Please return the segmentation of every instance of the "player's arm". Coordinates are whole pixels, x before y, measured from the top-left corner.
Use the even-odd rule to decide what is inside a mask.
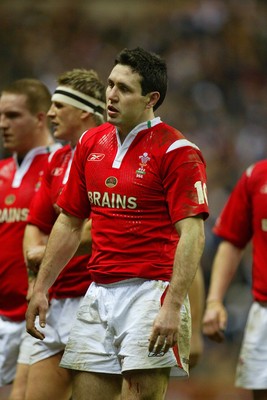
[[[203,274],[201,266],[197,270],[197,271],[191,286],[189,290],[189,296],[191,312],[192,326],[192,331],[189,363],[190,361],[190,368],[193,368],[197,364],[200,357],[203,351],[202,323],[203,314],[204,310],[205,296],[205,290]]]
[[[45,248],[48,240],[48,235],[43,232],[38,226],[32,224],[28,224],[25,229],[23,241],[23,249],[25,262],[30,276],[37,274],[45,252]],[[75,256],[89,254],[91,254],[92,245],[91,230],[91,220],[86,220],[83,225],[79,247],[75,253]]]
[[[48,235],[44,234],[39,228],[33,225],[28,224],[25,229],[24,233],[23,242],[23,250],[25,263],[27,268],[28,278],[28,283],[27,300],[28,302],[31,298],[36,277],[42,260],[44,255],[45,249],[46,244],[48,239]]]
[[[25,262],[27,266],[28,270],[32,272],[32,274],[37,274],[40,265],[44,255],[46,244],[47,244],[48,236],[36,226],[31,224],[27,224],[24,232],[23,245],[23,249]]]
[[[203,319],[203,333],[213,340],[219,342],[223,341],[224,337],[223,331],[225,330],[227,322],[227,313],[223,303],[224,296],[235,274],[243,254],[243,250],[235,246],[228,241],[225,240],[220,243],[214,258],[212,267],[211,280],[207,297],[206,308]]]
[[[80,242],[82,227],[84,221],[78,218],[62,212],[57,219],[50,234],[43,259],[37,277],[33,293],[26,315],[26,320],[27,330],[31,335],[40,339],[44,339],[44,335],[35,328],[35,318],[39,314],[40,326],[44,328],[46,321],[46,314],[48,307],[47,293],[59,274],[72,257],[77,249]]]
[[[91,231],[92,223],[91,219],[84,221],[83,227],[82,229],[80,243],[78,248],[76,252],[75,251],[75,256],[77,256],[91,254],[92,250],[92,240]]]
[[[166,352],[169,348],[174,346],[177,342],[179,322],[179,316],[181,307],[188,292],[200,263],[200,260],[203,252],[205,240],[204,227],[204,222],[202,218],[198,216],[196,217],[189,217],[179,221],[175,225],[177,231],[179,236],[179,240],[175,255],[172,277],[162,306],[157,317],[154,322],[149,347],[149,351],[153,351],[157,353],[161,351]]]

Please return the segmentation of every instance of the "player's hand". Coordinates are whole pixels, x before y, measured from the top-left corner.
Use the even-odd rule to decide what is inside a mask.
[[[34,273],[37,274],[39,270],[39,267],[43,258],[45,250],[45,246],[43,245],[39,245],[41,246],[36,246],[32,248],[29,248],[26,253],[26,264],[29,269]]]
[[[35,321],[37,316],[39,315],[39,324],[41,328],[44,328],[46,324],[46,314],[49,306],[48,299],[45,293],[41,294],[42,293],[34,293],[28,305],[28,308],[26,314],[26,329],[29,334],[38,339],[43,340],[45,336],[44,333],[37,329],[35,325]]]
[[[217,301],[211,301],[207,303],[207,304],[202,323],[202,327],[203,333],[211,339],[219,343],[223,341],[225,337],[224,334],[227,322],[227,313],[225,308],[222,303],[223,302]]]
[[[180,315],[177,309],[172,309],[168,308],[163,305],[160,310],[153,324],[152,331],[149,341],[149,352],[153,353],[156,355],[161,353],[164,354],[172,347],[177,344],[178,331],[179,325]]]

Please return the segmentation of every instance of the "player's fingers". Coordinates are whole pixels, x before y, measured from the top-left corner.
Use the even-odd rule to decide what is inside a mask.
[[[169,334],[171,335],[158,335],[158,336],[155,340],[155,337],[151,337],[149,347],[149,351],[154,353],[157,354],[161,353],[161,352],[165,353],[172,347],[177,344],[177,335],[173,335]]]
[[[41,328],[45,328],[46,324],[46,310],[44,310],[40,309],[39,314],[39,324]]]
[[[209,334],[206,334],[207,337],[212,340],[218,343],[219,343],[223,342],[225,338],[224,331],[218,330],[215,332],[213,332]]]
[[[227,324],[227,314],[225,312],[221,312],[220,315],[219,322],[219,326],[221,331],[225,331]]]
[[[29,334],[38,339],[39,339],[43,340],[45,336],[44,335],[44,334],[37,329],[35,325],[35,321],[36,315],[30,312],[27,312],[26,315],[26,329]]]

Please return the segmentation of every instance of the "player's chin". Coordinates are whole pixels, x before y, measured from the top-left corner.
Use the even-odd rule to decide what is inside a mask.
[[[54,138],[60,140],[67,140],[66,135],[64,132],[64,131],[57,129],[55,129],[53,133]]]
[[[111,112],[113,113],[107,112],[107,121],[110,123],[115,125],[116,123],[116,126],[119,122],[118,113]]]
[[[17,146],[15,144],[8,141],[3,141],[2,145],[3,149],[7,150],[8,152],[12,152],[17,151]]]

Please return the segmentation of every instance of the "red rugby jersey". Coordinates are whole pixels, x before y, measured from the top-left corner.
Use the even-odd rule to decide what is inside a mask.
[[[199,149],[191,143],[178,131],[156,119],[139,125],[132,131],[121,145],[115,127],[108,123],[85,133],[78,144],[68,182],[58,200],[58,205],[71,214],[81,218],[86,217],[91,211],[92,221],[93,251],[88,266],[93,280],[97,282],[110,282],[137,277],[148,279],[156,279],[169,280],[172,272],[173,260],[178,238],[174,225],[180,219],[201,214],[205,219],[209,213],[206,198],[206,179],[205,164]]]
[[[28,218],[28,222],[40,228],[44,233],[49,234],[58,215],[58,210],[56,204],[58,197],[61,192],[64,185],[68,179],[69,171],[73,156],[73,151],[69,145],[67,145],[58,150],[49,157],[49,162],[44,174],[41,187],[32,201]],[[50,291],[51,298],[60,298],[79,297],[84,295],[91,282],[89,273],[86,267],[89,259],[89,255],[73,257],[58,277]]]
[[[24,261],[22,246],[22,241],[30,203],[33,196],[39,188],[49,153],[56,146],[51,146],[50,148],[40,147],[31,150],[25,157],[20,167],[15,156],[6,159],[0,160],[0,236],[1,240],[0,263],[0,315],[4,316],[15,321],[21,321],[25,319],[25,314],[27,307],[26,297],[28,285],[28,280],[26,267]]]
[[[267,301],[267,160],[263,160],[251,166],[244,172],[231,194],[221,214],[216,222],[213,230],[215,234],[230,242],[237,247],[243,249],[252,239],[253,249],[252,289],[255,301]]]

